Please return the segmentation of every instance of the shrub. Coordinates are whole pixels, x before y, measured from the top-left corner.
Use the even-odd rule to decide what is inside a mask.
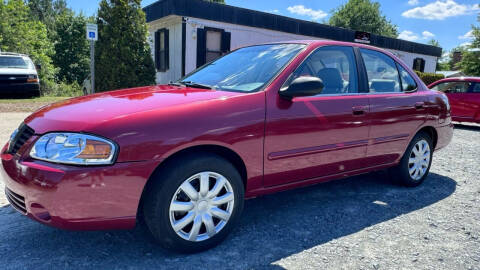
[[[61,82],[57,83],[53,81],[47,80],[42,82],[42,85],[41,90],[42,96],[59,97],[74,97],[83,95],[82,87],[75,81],[73,83],[69,84],[65,82]]]
[[[437,81],[445,78],[446,77],[442,74],[428,73],[424,73],[417,71],[415,71],[420,78],[427,86]]]

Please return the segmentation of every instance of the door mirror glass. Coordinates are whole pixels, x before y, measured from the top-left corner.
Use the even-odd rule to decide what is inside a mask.
[[[303,77],[296,78],[288,87],[284,89],[279,92],[282,97],[289,99],[296,97],[311,96],[320,95],[324,87],[324,85],[321,79],[317,77],[305,76],[301,76]]]

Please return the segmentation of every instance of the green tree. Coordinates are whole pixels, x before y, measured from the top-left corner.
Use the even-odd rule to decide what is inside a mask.
[[[155,82],[155,69],[151,53],[150,47],[147,41],[148,34],[145,15],[141,7],[141,0],[101,0],[98,12],[97,23],[99,27],[99,39],[96,45],[95,69],[96,73],[96,90],[102,91],[148,85],[153,85]]]
[[[466,75],[475,76],[480,76],[480,27],[472,26],[473,30],[473,34],[474,38],[471,45],[467,46],[466,50],[463,51],[462,60],[458,63],[456,67],[463,71]],[[480,22],[480,17],[479,20]]]
[[[204,0],[207,1],[221,4],[225,4],[225,1],[223,0]]]
[[[59,68],[56,80],[69,83],[78,82],[80,85],[87,76],[89,72],[90,56],[89,44],[85,37],[86,33],[85,25],[88,21],[92,22],[93,18],[90,20],[81,14],[77,15],[72,10],[68,10],[57,16],[55,28],[57,33],[54,47],[55,51],[53,58],[54,65]]]
[[[363,31],[379,35],[390,37],[398,37],[398,27],[394,24],[381,13],[379,2],[373,2],[369,0],[349,0],[347,3],[342,5],[333,11],[333,15],[329,20],[329,25],[351,29],[359,31]]]
[[[432,39],[428,41],[427,44],[430,45],[438,47],[442,47],[441,46],[438,40]]]
[[[51,56],[54,52],[52,44],[47,36],[47,28],[43,23],[32,19],[28,6],[21,0],[10,0],[6,1],[0,1],[0,31],[0,50],[21,53],[29,55],[36,64],[40,64],[42,68],[39,73],[42,84],[42,91],[48,83],[53,81],[56,70],[52,64]]]
[[[48,34],[50,39],[55,39],[56,31],[56,20],[58,16],[66,12],[71,11],[67,7],[65,0],[27,0],[28,6],[30,8],[30,12],[34,20],[40,21],[46,25]]]

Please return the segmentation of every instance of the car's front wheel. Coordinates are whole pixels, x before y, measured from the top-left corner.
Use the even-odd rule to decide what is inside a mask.
[[[423,182],[429,173],[433,156],[433,145],[431,137],[426,132],[419,132],[413,139],[407,149],[399,164],[390,170],[391,176],[401,184],[410,187],[415,187],[423,183]]]
[[[167,168],[159,172],[151,181],[155,181],[146,195],[143,210],[146,225],[157,241],[165,248],[180,252],[196,252],[205,250],[219,244],[228,234],[237,222],[243,209],[244,199],[244,187],[240,175],[233,165],[220,156],[210,155],[194,155],[183,158],[170,163]]]

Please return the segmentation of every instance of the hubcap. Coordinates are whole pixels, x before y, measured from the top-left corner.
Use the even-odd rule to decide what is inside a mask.
[[[171,226],[176,233],[185,240],[196,242],[204,241],[214,236],[224,228],[228,221],[232,213],[234,205],[234,195],[232,187],[228,180],[223,176],[217,173],[211,172],[201,172],[185,180],[177,190],[172,198],[169,210]]]
[[[418,181],[425,175],[429,166],[431,156],[430,147],[426,140],[422,140],[417,142],[413,148],[410,155],[408,167],[411,178]]]

